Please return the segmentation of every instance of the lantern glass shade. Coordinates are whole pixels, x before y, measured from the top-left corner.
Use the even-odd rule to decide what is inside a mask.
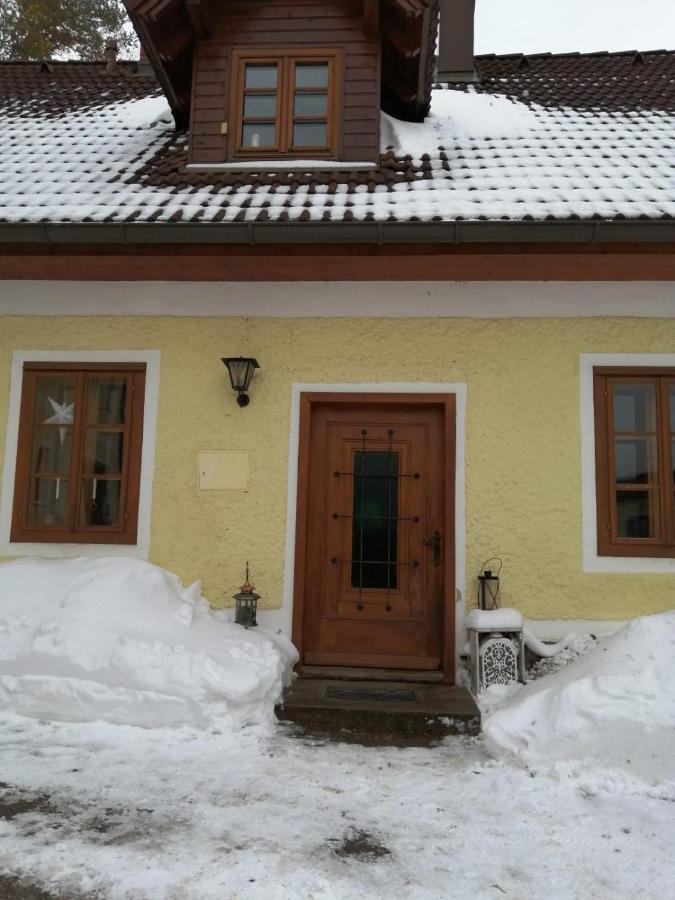
[[[259,596],[247,582],[238,593],[234,595],[235,605],[235,623],[241,625],[246,628],[257,626],[257,603]]]
[[[481,609],[486,610],[498,609],[499,604],[499,576],[489,570],[484,570],[479,577],[479,604]]]
[[[242,393],[247,391],[250,385],[255,369],[260,368],[257,360],[250,358],[239,357],[237,358],[223,358],[222,361],[227,368],[233,390]]]

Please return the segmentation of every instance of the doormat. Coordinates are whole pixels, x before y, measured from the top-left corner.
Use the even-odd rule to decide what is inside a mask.
[[[412,689],[379,689],[347,688],[327,686],[324,696],[325,699],[346,700],[351,700],[356,701],[361,700],[391,702],[420,702],[416,691]]]

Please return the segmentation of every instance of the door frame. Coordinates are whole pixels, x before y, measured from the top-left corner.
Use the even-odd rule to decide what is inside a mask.
[[[303,661],[304,647],[305,581],[307,532],[311,425],[313,410],[320,405],[339,405],[368,404],[384,407],[402,403],[426,407],[433,406],[442,409],[446,444],[444,472],[446,495],[443,525],[445,538],[442,655],[443,680],[447,683],[455,683],[455,607],[456,585],[456,527],[457,394],[453,392],[444,392],[441,385],[439,392],[365,392],[301,391],[299,398],[299,419],[296,515],[292,626],[292,640],[300,655],[300,667]]]

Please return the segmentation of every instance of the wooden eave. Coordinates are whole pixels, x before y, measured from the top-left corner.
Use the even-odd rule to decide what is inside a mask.
[[[398,243],[384,244],[342,243],[312,244],[283,243],[262,245],[210,243],[207,235],[204,243],[73,244],[29,245],[0,243],[0,279],[82,280],[91,281],[257,281],[261,282],[330,281],[572,281],[669,281],[675,279],[675,254],[672,243],[536,243],[472,243],[462,244]]]

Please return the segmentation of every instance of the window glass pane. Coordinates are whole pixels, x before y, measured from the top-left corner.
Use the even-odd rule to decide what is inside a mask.
[[[117,480],[104,480],[94,478],[90,479],[83,479],[80,505],[79,522],[80,526],[113,526],[118,524],[119,516],[120,494],[121,481]]]
[[[124,433],[115,431],[111,432],[101,432],[90,428],[86,430],[83,466],[84,474],[111,475],[122,474]]]
[[[28,512],[28,524],[32,526],[41,527],[65,524],[67,515],[69,487],[68,479],[60,478],[31,478]]]
[[[72,428],[63,426],[56,427],[48,426],[39,426],[35,429],[33,441],[33,449],[32,472],[36,474],[51,474],[68,475],[70,470],[72,443]]]
[[[617,537],[622,538],[656,538],[660,537],[659,515],[660,514],[658,491],[623,491],[619,490],[616,494],[617,514]]]
[[[244,101],[244,117],[249,118],[272,118],[276,116],[276,94],[260,94],[250,94],[245,96]]]
[[[247,123],[243,125],[242,136],[242,146],[251,148],[262,147],[276,147],[276,128],[274,124],[251,124]]]
[[[293,133],[293,145],[296,147],[326,147],[326,142],[327,129],[325,123],[295,123]]]
[[[656,437],[646,438],[625,438],[615,439],[615,459],[616,479],[617,483],[633,484],[640,483],[658,483],[658,454]]]
[[[398,486],[399,454],[379,451],[359,451],[354,454],[352,547],[352,565],[351,582],[353,587],[396,589],[397,585],[398,513]]]
[[[613,405],[614,431],[654,432],[656,428],[656,389],[654,384],[614,384],[613,389]]]
[[[297,88],[318,87],[328,87],[328,63],[314,63],[310,64],[300,63],[295,66],[295,84]]]
[[[295,117],[310,116],[318,116],[325,117],[327,114],[327,94],[321,93],[306,93],[298,92],[295,95],[294,112]]]
[[[37,424],[54,425],[72,425],[74,420],[76,387],[74,379],[48,377],[38,379],[36,409],[36,420]]]
[[[87,395],[86,410],[88,423],[109,425],[116,424],[124,424],[126,411],[127,379],[118,377],[88,378],[87,385]]]
[[[245,67],[245,88],[275,88],[277,84],[277,64],[269,64],[257,65],[247,64]]]

